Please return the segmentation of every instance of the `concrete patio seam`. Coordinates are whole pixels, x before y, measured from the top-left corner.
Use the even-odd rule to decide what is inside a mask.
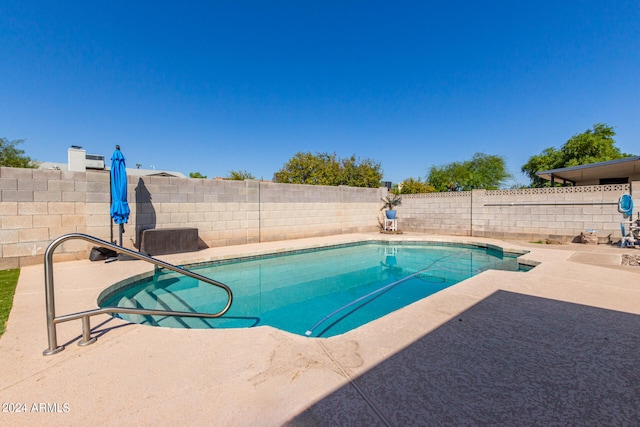
[[[317,341],[319,345],[325,353],[332,361],[349,382],[349,383],[363,399],[367,404],[376,414],[384,424],[388,427],[394,426],[386,418],[366,394],[356,383],[354,379],[333,356],[330,351],[325,347],[321,341]]]

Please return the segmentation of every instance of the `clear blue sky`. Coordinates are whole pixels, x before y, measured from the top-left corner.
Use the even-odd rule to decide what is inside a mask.
[[[624,152],[640,155],[640,2],[611,0],[593,1],[554,0],[518,1],[300,1],[61,1],[2,0],[0,8],[0,137],[27,140],[21,147],[34,160],[66,163],[68,146],[81,145],[91,154],[102,154],[109,158],[116,144],[121,145],[128,166],[202,173],[211,178],[244,169],[259,178],[270,179],[297,151],[326,152],[372,158],[382,164],[385,180],[396,182],[408,177],[424,178],[431,166],[470,159],[476,151],[503,156],[516,182],[528,183],[520,171],[522,164],[548,146],[558,147],[599,121],[615,127],[617,146]]]

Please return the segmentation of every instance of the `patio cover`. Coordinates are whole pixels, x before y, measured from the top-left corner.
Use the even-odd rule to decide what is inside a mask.
[[[574,185],[586,185],[585,182],[593,183],[603,179],[628,178],[630,183],[633,178],[640,179],[640,156],[634,156],[621,159],[557,169],[537,172],[536,175],[547,180],[555,180],[556,182],[571,183]]]

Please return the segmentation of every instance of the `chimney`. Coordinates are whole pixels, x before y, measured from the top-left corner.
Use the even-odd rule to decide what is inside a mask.
[[[75,145],[68,149],[68,170],[71,171],[86,172],[86,151],[80,146],[75,146]]]

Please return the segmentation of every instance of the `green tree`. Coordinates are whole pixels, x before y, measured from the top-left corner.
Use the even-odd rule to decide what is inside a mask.
[[[419,178],[416,179],[411,177],[404,180],[398,187],[399,188],[394,191],[399,194],[417,194],[435,192],[436,190],[432,185],[427,182],[424,182]]]
[[[226,178],[228,180],[251,180],[256,178],[252,175],[252,174],[245,170],[230,170]]]
[[[357,187],[376,188],[380,186],[382,178],[381,166],[379,162],[367,158],[359,160],[353,155],[340,161],[340,172],[338,185],[345,185],[353,187]]]
[[[203,175],[199,172],[190,172],[189,175],[190,178],[205,179],[208,177]]]
[[[522,172],[530,178],[532,187],[543,187],[550,186],[550,182],[537,176],[536,173],[542,171],[601,162],[632,156],[632,154],[622,153],[619,148],[615,146],[615,132],[612,127],[601,123],[593,124],[593,129],[589,129],[582,133],[573,136],[558,150],[552,147],[546,148],[540,154],[531,156],[526,164],[521,167]]]
[[[0,166],[22,168],[35,168],[36,164],[32,161],[30,157],[26,156],[24,150],[18,149],[17,146],[25,141],[24,139],[10,141],[6,138],[0,138]]]
[[[275,173],[275,178],[276,182],[283,183],[308,184],[315,185],[335,185],[335,178],[338,174],[339,170],[339,165],[334,154],[321,153],[313,154],[309,152],[304,153],[298,152],[287,162],[281,170]]]
[[[551,147],[550,147],[543,150],[541,154],[531,156],[526,164],[522,166],[521,171],[531,179],[531,187],[537,188],[549,186],[550,182],[536,175],[537,172],[553,169],[558,165],[562,163],[561,158],[561,152]]]
[[[359,159],[354,156],[343,159],[338,158],[336,154],[322,153],[298,152],[285,164],[281,170],[275,173],[275,181],[281,183],[288,183],[335,186],[340,185],[375,188],[380,186],[382,175],[380,163],[368,158]]]
[[[475,153],[471,160],[460,162],[453,162],[443,166],[432,166],[427,177],[427,181],[439,192],[450,191],[469,191],[475,189],[481,189],[492,190],[500,188],[512,176],[507,172],[505,160],[500,156],[481,153]]]

